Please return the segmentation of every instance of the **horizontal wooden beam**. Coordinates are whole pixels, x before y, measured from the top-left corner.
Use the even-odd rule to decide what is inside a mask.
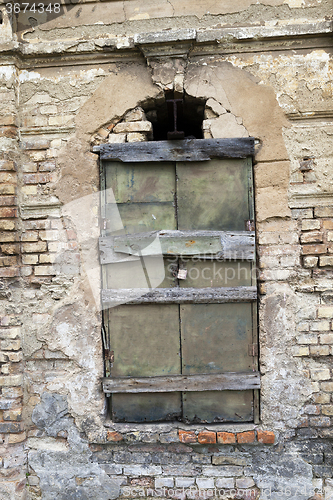
[[[245,231],[235,232],[209,231],[187,231],[166,230],[160,231],[129,235],[109,237],[101,237],[99,241],[100,245],[100,256],[101,264],[107,264],[122,261],[125,254],[135,256],[157,256],[161,255],[170,256],[199,256],[207,258],[217,258],[221,260],[242,260],[253,261],[255,257],[255,237],[254,232]]]
[[[102,301],[104,305],[115,306],[119,304],[142,304],[149,303],[172,304],[203,303],[222,303],[245,302],[255,301],[257,298],[257,288],[254,286],[240,286],[242,287],[188,288],[157,288],[151,291],[147,288],[119,289],[106,289],[102,290]]]
[[[259,372],[242,373],[227,372],[220,374],[173,375],[169,376],[143,377],[117,377],[103,378],[102,383],[104,393],[135,393],[191,391],[195,392],[212,390],[216,391],[229,390],[251,390],[260,388],[260,376]]]
[[[152,141],[132,143],[116,144],[103,144],[94,148],[94,152],[99,152],[102,160],[129,162],[198,161],[206,161],[215,158],[244,158],[254,155],[254,138],[250,137],[248,138],[214,139],[192,139],[165,141]]]

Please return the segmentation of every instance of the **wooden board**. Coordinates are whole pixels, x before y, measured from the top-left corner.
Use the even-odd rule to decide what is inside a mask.
[[[240,287],[192,288],[180,288],[156,289],[148,292],[147,288],[140,289],[136,288],[132,289],[106,289],[102,290],[102,301],[104,305],[113,306],[120,303],[135,304],[191,304],[189,303],[204,304],[210,303],[212,304],[242,302],[247,302],[257,300],[257,287]]]
[[[178,179],[177,192],[178,230],[201,230],[242,231],[246,230],[246,221],[250,218],[249,195],[249,184],[248,173],[250,166],[248,160],[227,160],[215,159],[205,163],[177,163],[176,170]]]
[[[118,393],[112,395],[112,420],[115,422],[137,422],[142,423],[146,422],[173,421],[181,419],[181,392],[164,394],[162,393],[151,394],[153,393],[127,394],[122,394]]]
[[[163,230],[143,233],[125,234],[112,237],[104,237],[100,238],[99,242],[101,254],[100,258],[103,265],[111,262],[115,262],[118,254],[118,260],[125,258],[120,254],[135,255],[174,255],[185,256],[189,255],[202,256],[207,259],[208,258],[229,259],[254,260],[255,256],[255,239],[254,232],[243,231],[237,232],[213,231],[193,231]]]
[[[135,143],[115,144],[104,144],[94,148],[94,152],[99,152],[101,160],[117,160],[123,162],[148,162],[193,161],[206,161],[212,158],[245,158],[254,154],[254,138],[248,138],[216,139],[190,139],[170,141],[156,141]]]
[[[189,391],[199,392],[209,390],[219,391],[230,390],[243,391],[260,387],[260,377],[258,372],[252,373],[231,373],[190,375],[176,375],[165,377],[112,377],[103,379],[103,391],[106,393],[133,393],[162,392]]]

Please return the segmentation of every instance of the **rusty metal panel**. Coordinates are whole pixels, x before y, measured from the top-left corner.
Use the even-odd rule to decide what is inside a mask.
[[[226,287],[251,286],[252,267],[250,262],[239,261],[235,262],[228,261],[224,262],[216,260],[201,260],[193,258],[184,258],[180,260],[180,269],[186,270],[186,279],[179,279],[179,287],[187,287],[200,288],[209,287]]]
[[[110,310],[111,347],[114,352],[114,361],[110,376],[146,376],[181,374],[180,357],[179,328],[179,310],[177,305],[152,305],[123,305]],[[112,410],[115,419],[127,421],[162,420],[181,413],[181,395],[171,393],[160,395],[156,394],[148,395],[113,395],[112,400]]]
[[[253,390],[247,390],[245,391],[218,391],[196,392],[189,392],[183,393],[183,419],[189,423],[205,422],[209,423],[218,422],[249,422],[253,421]]]
[[[246,229],[246,222],[250,217],[251,211],[249,205],[249,171],[250,165],[247,160],[233,159],[214,159],[208,162],[198,163],[186,163],[178,162],[176,166],[177,177],[178,229],[182,230],[197,229],[235,231],[242,231]]]
[[[116,203],[140,203],[163,202],[173,202],[175,193],[175,167],[174,163],[144,163],[139,165],[135,163],[106,162],[106,183],[107,189],[112,188]],[[107,203],[112,200],[107,199]]]
[[[155,288],[171,288],[177,286],[177,264],[173,260],[165,259],[162,263],[160,258],[145,256],[143,262],[139,259],[132,261],[116,263],[107,265],[107,289],[119,289],[142,288],[149,287],[149,283],[147,283],[147,275],[150,282]],[[147,274],[143,268],[143,264],[146,266]]]

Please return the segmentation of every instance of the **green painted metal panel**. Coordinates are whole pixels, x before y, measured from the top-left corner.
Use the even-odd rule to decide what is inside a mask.
[[[179,332],[179,311],[177,305],[144,305],[140,306],[134,305],[124,305],[110,310],[109,318],[111,333],[111,344],[114,351],[114,361],[110,376],[151,376],[181,374]],[[130,421],[150,421],[166,420],[181,413],[181,398],[179,394],[171,393],[167,394],[135,395],[112,395],[112,409],[115,419]]]
[[[123,262],[107,265],[107,288],[112,289],[120,289],[143,288],[150,285],[147,282],[147,275],[151,285],[155,288],[165,288],[174,287],[178,285],[177,278],[176,280],[178,264],[166,258],[162,263],[160,257],[144,257],[143,260],[138,259],[134,261]],[[146,268],[147,274],[144,272],[143,263]]]
[[[186,269],[186,279],[179,279],[179,287],[192,287],[196,288],[211,287],[224,287],[247,286],[251,286],[252,276],[252,263],[240,261],[236,262],[227,261],[223,262],[216,260],[201,260],[194,258],[184,258],[180,260],[180,269]]]
[[[116,203],[155,202],[173,202],[175,193],[175,163],[168,163],[160,164],[160,163],[126,164],[119,162],[106,162],[106,183],[107,189],[112,188]],[[113,200],[107,199],[107,203]]]
[[[156,231],[164,229],[177,229],[176,212],[175,207],[173,202],[164,202],[162,203],[144,203],[112,204],[108,204],[106,208],[106,218],[112,227],[112,220],[117,217],[119,212],[124,230],[125,233],[140,233],[148,231]]]
[[[253,390],[247,390],[245,391],[218,391],[196,392],[188,392],[183,394],[183,418],[186,422],[191,423],[205,422],[209,423],[220,422],[249,422],[253,421]]]
[[[178,230],[198,229],[213,230],[242,231],[246,229],[245,224],[250,217],[249,196],[249,170],[250,166],[248,160],[226,159],[228,160],[215,159],[208,162],[197,162],[189,163],[183,162],[177,163],[176,169],[177,175]]]
[[[182,374],[203,373],[238,372],[252,371],[252,357],[248,353],[248,345],[252,343],[252,303],[233,303],[231,304],[188,304],[180,306],[182,354]]]

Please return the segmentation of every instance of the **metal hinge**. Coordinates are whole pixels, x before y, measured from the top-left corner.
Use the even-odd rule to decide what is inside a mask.
[[[114,362],[114,352],[113,350],[105,349],[104,354],[104,358],[112,363]]]
[[[254,357],[258,355],[258,344],[249,344],[248,347],[248,355]]]
[[[107,229],[108,221],[106,218],[102,218],[101,221],[102,225],[102,229],[105,230]]]

